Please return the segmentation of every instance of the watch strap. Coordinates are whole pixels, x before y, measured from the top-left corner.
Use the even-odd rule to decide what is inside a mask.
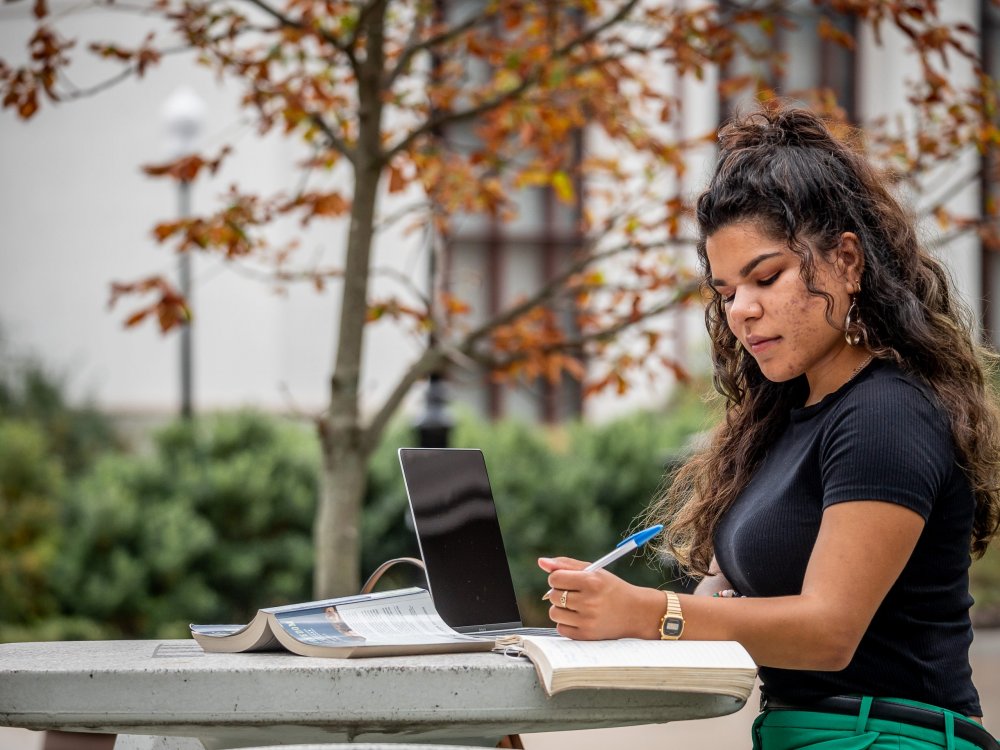
[[[660,621],[660,640],[676,640],[680,638],[683,632],[685,623],[682,611],[679,597],[673,591],[664,591],[666,602],[666,610]]]

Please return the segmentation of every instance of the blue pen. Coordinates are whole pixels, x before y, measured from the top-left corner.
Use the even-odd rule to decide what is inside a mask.
[[[663,528],[663,524],[657,524],[648,528],[635,533],[623,540],[611,551],[589,565],[583,570],[587,572],[602,569],[619,558],[640,547],[661,532]],[[541,599],[547,600],[555,591],[551,589]]]

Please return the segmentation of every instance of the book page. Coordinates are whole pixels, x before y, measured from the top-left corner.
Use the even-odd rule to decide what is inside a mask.
[[[716,641],[660,641],[637,639],[629,639],[598,641],[579,641],[563,638],[525,636],[522,640],[544,654],[554,670],[571,667],[669,667],[697,669],[726,668],[756,669],[756,665],[742,646],[736,642]]]

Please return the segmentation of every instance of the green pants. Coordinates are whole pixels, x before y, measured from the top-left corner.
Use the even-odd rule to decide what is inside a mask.
[[[954,735],[954,722],[972,722],[968,718],[954,712],[920,703],[898,699],[893,702],[937,710],[944,716],[944,732],[897,722],[868,718],[871,699],[865,699],[858,716],[794,709],[764,710],[753,723],[753,750],[979,750],[980,746]]]

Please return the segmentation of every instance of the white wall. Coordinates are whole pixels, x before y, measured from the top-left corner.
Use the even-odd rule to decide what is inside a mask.
[[[891,123],[903,113],[902,120],[911,131],[914,125],[912,113],[908,117],[907,96],[909,91],[905,83],[913,81],[919,72],[911,53],[912,42],[892,26],[882,26],[882,45],[876,45],[870,28],[863,33],[859,49],[863,73],[860,77],[860,116],[864,122],[886,117]],[[917,211],[934,205],[945,195],[951,196],[945,205],[958,216],[976,216],[980,210],[980,184],[978,178],[967,179],[977,173],[979,156],[971,149],[957,155],[954,160],[939,165],[922,179],[922,195],[917,196],[912,191],[904,192]],[[938,248],[938,257],[949,267],[959,295],[976,315],[981,309],[981,245],[974,233],[968,233]],[[973,0],[951,0],[940,5],[941,20],[952,24],[965,23],[972,27],[978,27],[978,4]],[[950,54],[947,73],[950,83],[957,88],[975,85],[974,73],[968,63],[958,55]],[[920,227],[921,238],[933,248],[949,229],[943,230],[933,218],[925,220]],[[956,191],[955,185],[965,185]]]
[[[162,336],[153,323],[125,331],[123,321],[142,299],[126,299],[108,310],[110,282],[132,280],[155,273],[175,276],[177,258],[168,246],[157,245],[150,232],[156,222],[174,218],[178,209],[177,188],[168,180],[147,178],[139,165],[167,161],[168,147],[162,112],[165,101],[180,85],[191,86],[208,106],[201,142],[209,155],[231,140],[238,150],[216,177],[196,182],[191,201],[195,212],[211,210],[232,182],[261,191],[296,188],[294,160],[304,155],[281,137],[258,138],[252,126],[240,121],[236,91],[187,59],[174,58],[151,70],[143,81],[131,80],[91,98],[49,106],[25,124],[7,110],[0,115],[0,324],[7,354],[32,354],[68,377],[73,396],[92,395],[102,406],[119,411],[168,412],[177,408],[179,393],[179,344],[177,335]],[[197,409],[216,409],[251,403],[265,408],[314,410],[324,405],[336,340],[337,282],[321,295],[305,284],[281,292],[211,257],[195,257],[194,391]],[[375,324],[366,346],[368,404],[385,394],[416,346],[388,325]],[[128,46],[141,39],[149,21],[99,11],[72,16],[65,33],[87,39],[116,39]],[[277,232],[276,239],[301,238],[300,257],[335,263],[346,238],[346,223],[317,222],[307,233],[295,223]],[[392,265],[418,280],[427,274],[419,237],[402,237],[398,231],[378,241],[376,263]],[[32,26],[27,2],[0,6],[0,55],[17,62]],[[74,67],[73,80],[83,85],[115,70],[99,62]]]

